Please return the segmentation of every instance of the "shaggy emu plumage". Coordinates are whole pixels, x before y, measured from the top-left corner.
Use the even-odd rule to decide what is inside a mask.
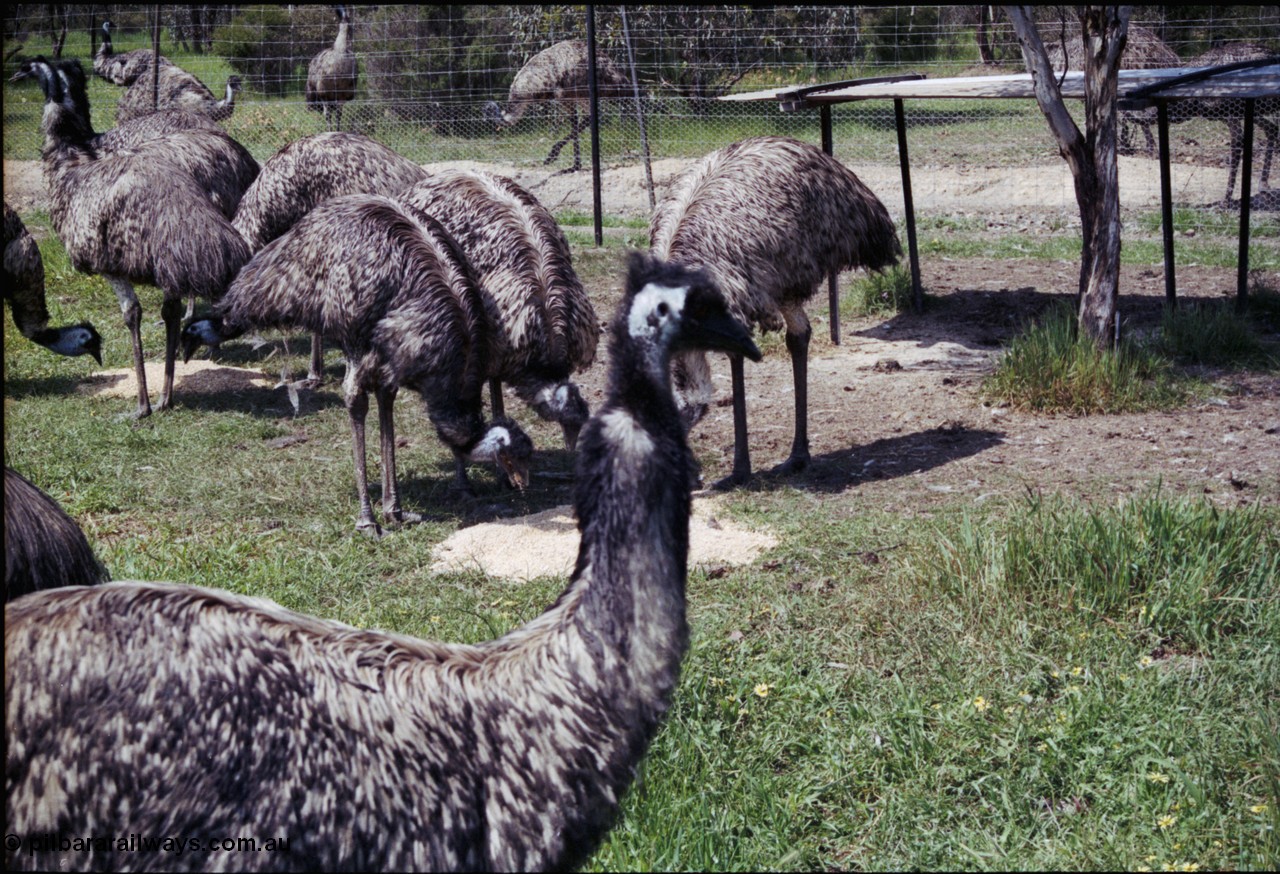
[[[709,270],[724,292],[732,313],[745,324],[768,330],[783,329],[792,363],[795,392],[795,430],[791,453],[779,472],[799,471],[810,461],[807,431],[807,350],[812,331],[803,306],[830,272],[854,268],[880,270],[895,263],[902,254],[893,222],[881,201],[849,169],[817,147],[784,137],[762,137],[740,141],[706,156],[674,182],[665,201],[658,206],[650,223],[651,251],[658,257]],[[711,397],[710,373],[704,353],[678,357],[674,372],[677,397],[689,428],[704,416]],[[720,486],[740,484],[752,476],[747,439],[744,375],[742,357],[731,355],[735,441],[733,473]]]
[[[108,580],[109,576],[93,552],[79,526],[52,498],[19,474],[6,466],[4,474],[5,603],[32,592],[73,585],[92,586]]]
[[[157,99],[153,108],[153,92],[150,77],[142,77],[129,86],[121,96],[116,111],[117,125],[144,117],[158,110],[177,109],[204,115],[215,121],[224,121],[233,115],[236,95],[241,89],[243,80],[237,75],[228,76],[225,95],[220,101],[209,88],[194,75],[174,64],[160,68]]]
[[[45,93],[43,167],[50,198],[50,218],[76,270],[105,276],[117,295],[131,336],[138,389],[137,417],[151,414],[141,339],[141,307],[131,284],[141,282],[159,287],[165,293],[162,314],[166,327],[165,376],[158,409],[170,407],[183,298],[194,296],[216,299],[250,256],[248,247],[207,193],[173,156],[173,139],[195,136],[198,132],[184,132],[138,148],[109,152],[95,148],[70,94],[68,77],[63,69],[38,60],[33,65]]]
[[[9,81],[38,78],[37,68],[44,67],[57,74],[64,87],[63,107],[69,109],[79,118],[78,143],[95,156],[128,152],[163,153],[166,158],[179,164],[201,187],[220,212],[230,219],[235,213],[242,195],[258,175],[259,166],[247,149],[228,134],[207,115],[178,109],[164,109],[127,122],[102,133],[95,133],[92,128],[85,73],[77,59],[48,60],[38,57],[24,63]]]
[[[513,79],[505,108],[491,100],[484,108],[485,118],[500,129],[514,124],[521,119],[531,105],[549,102],[567,105],[571,115],[570,133],[553,145],[543,164],[554,162],[567,142],[572,141],[574,160],[572,171],[581,170],[581,153],[579,135],[590,123],[588,45],[582,40],[567,40],[555,44],[531,57],[521,68]],[[597,51],[597,84],[600,99],[625,95],[627,80],[607,56]]]
[[[39,249],[15,210],[5,201],[4,207],[4,300],[9,304],[13,321],[24,337],[56,353],[67,356],[90,355],[101,365],[101,337],[90,322],[56,328],[48,328],[49,315],[46,304],[43,261]]]
[[[582,541],[568,588],[542,616],[498,639],[475,645],[433,643],[293,613],[267,600],[189,586],[136,582],[50,592],[24,599],[6,610],[5,651],[30,656],[5,661],[8,831],[27,836],[56,831],[68,834],[288,835],[288,849],[256,854],[188,852],[163,858],[166,865],[196,869],[219,865],[321,870],[567,870],[584,862],[605,834],[672,697],[688,641],[685,587],[693,459],[671,393],[667,362],[673,349],[718,348],[757,358],[759,353],[704,274],[638,259],[613,326],[607,403],[583,431],[574,501]],[[126,854],[31,853],[6,850],[7,867],[58,868],[67,862],[128,865]]]
[[[253,185],[246,191],[232,223],[255,252],[285,233],[299,220],[322,202],[338,196],[356,194],[394,196],[428,176],[422,167],[369,137],[350,132],[324,132],[293,141],[267,160]],[[313,335],[311,362],[308,379],[317,386],[324,376],[320,335]]]
[[[93,69],[98,76],[113,84],[126,87],[132,85],[150,71],[154,61],[154,52],[149,49],[139,49],[118,54],[114,52],[110,31],[112,23],[107,20],[102,23],[103,39],[94,56]],[[161,55],[159,62],[161,69],[173,65],[171,61]]]
[[[382,197],[354,195],[329,200],[303,217],[291,230],[252,257],[215,309],[214,317],[190,323],[184,330],[184,358],[203,342],[221,343],[251,328],[306,328],[341,346],[348,365],[343,389],[350,418],[360,514],[356,530],[376,536],[382,533],[373,517],[366,481],[364,424],[370,392],[377,400],[381,436],[384,516],[398,523],[420,518],[401,509],[395,474],[394,400],[401,386],[419,392],[441,439],[455,453],[457,486],[467,489],[465,461],[494,460],[512,484],[523,488],[533,445],[516,423],[506,419],[484,426],[481,399],[488,340],[483,304],[468,265],[457,245],[433,218]]]
[[[340,130],[343,105],[354,98],[357,84],[357,62],[355,54],[350,45],[350,17],[346,6],[340,5],[334,8],[339,21],[338,30],[333,46],[323,50],[313,57],[309,65],[305,89],[305,104],[307,109],[323,113],[326,125],[331,130]]]
[[[541,417],[561,424],[567,445],[571,450],[590,411],[570,376],[589,367],[594,360],[600,331],[597,315],[572,265],[568,243],[553,216],[532,194],[508,178],[479,171],[447,171],[420,182],[398,198],[438,219],[457,241],[475,271],[493,329],[488,373],[495,416],[503,414],[501,382],[507,382]]]

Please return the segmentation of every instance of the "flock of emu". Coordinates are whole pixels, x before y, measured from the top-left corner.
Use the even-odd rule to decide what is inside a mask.
[[[40,490],[6,471],[6,803],[9,834],[290,835],[288,853],[163,855],[165,866],[315,869],[564,869],[584,862],[603,837],[671,700],[688,639],[685,592],[691,486],[699,477],[686,438],[711,401],[705,352],[726,352],[732,361],[735,437],[734,484],[749,478],[743,359],[761,360],[750,330],[785,330],[796,386],[795,436],[787,471],[808,462],[805,390],[809,325],[802,306],[831,270],[884,268],[901,256],[894,226],[883,204],[851,171],[813,146],[777,136],[744,140],[708,155],[675,184],[651,222],[651,252],[630,255],[623,294],[609,328],[605,403],[593,415],[572,377],[594,364],[601,324],[574,269],[566,239],[545,207],[512,180],[479,171],[433,174],[360,134],[330,130],[292,142],[260,166],[203,111],[174,107],[127,119],[101,135],[90,126],[85,76],[78,61],[35,58],[18,75],[38,80],[45,96],[43,160],[52,224],[76,269],[104,277],[116,292],[133,342],[138,416],[150,415],[135,282],[164,292],[165,379],[157,409],[172,406],[175,358],[258,329],[303,329],[314,336],[312,379],[323,380],[322,342],[341,348],[362,534],[414,521],[396,487],[392,405],[402,387],[420,394],[439,436],[457,458],[457,487],[465,489],[467,460],[490,459],[513,487],[528,481],[534,445],[502,408],[502,384],[561,431],[577,458],[574,503],[581,539],[576,567],[565,591],[541,617],[499,639],[471,646],[434,643],[299,615],[266,600],[186,585],[109,581],[73,522]],[[5,293],[22,334],[60,354],[100,356],[100,337],[90,324],[49,329],[39,252],[6,205]],[[144,855],[16,848],[6,842],[7,868],[123,868],[161,863]],[[378,406],[382,458],[381,526],[366,482],[364,429],[370,393]],[[110,54],[109,29],[96,73],[167,62]],[[212,311],[182,322],[183,302],[197,297],[212,302]],[[337,119],[341,104],[308,87],[307,100]],[[334,54],[347,50],[345,9]],[[491,418],[484,417],[484,386],[490,386]]]

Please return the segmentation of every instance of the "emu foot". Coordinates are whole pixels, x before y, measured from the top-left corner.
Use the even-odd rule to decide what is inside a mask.
[[[810,460],[810,454],[806,453],[801,455],[793,454],[785,461],[774,467],[770,472],[772,475],[785,476],[797,474],[802,472],[808,467]]]
[[[398,510],[384,511],[384,518],[388,525],[393,524],[398,527],[422,523],[426,517],[418,513],[396,509]]]
[[[711,488],[716,491],[728,491],[746,484],[751,480],[753,474],[748,470],[735,470],[732,474],[714,483]]]
[[[356,525],[356,531],[360,534],[375,540],[382,539],[383,533],[381,528],[373,519],[360,519]]]

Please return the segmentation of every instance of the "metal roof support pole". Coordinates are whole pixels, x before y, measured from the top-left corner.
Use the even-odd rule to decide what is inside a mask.
[[[1247,305],[1247,294],[1249,255],[1248,248],[1250,232],[1251,192],[1251,178],[1253,157],[1255,98],[1245,98],[1242,165],[1241,174],[1241,201],[1237,283],[1237,310],[1243,313]]]
[[[591,135],[593,202],[595,245],[600,248],[603,243],[602,220],[600,146],[599,123],[599,95],[597,73],[595,20],[594,5],[587,5],[587,23],[590,128]]]
[[[1157,120],[1160,176],[1165,287],[1167,307],[1176,307],[1176,290],[1173,218],[1171,188],[1170,151],[1168,127],[1168,111],[1167,100],[1157,99]]]
[[[913,304],[916,313],[923,310],[923,290],[920,274],[913,199],[910,177],[908,152],[906,134],[904,106],[901,98],[894,98],[894,104],[905,212],[907,227],[909,259],[912,278]]]
[[[838,280],[838,273],[834,271],[828,276],[828,288],[830,323],[830,335],[833,345],[840,345],[840,326]],[[833,144],[832,113],[830,105],[823,104],[820,108],[820,116],[822,149],[828,155],[833,156]]]

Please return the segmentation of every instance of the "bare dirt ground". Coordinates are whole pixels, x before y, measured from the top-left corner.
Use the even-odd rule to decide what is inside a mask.
[[[1166,494],[1200,496],[1222,506],[1280,505],[1280,377],[1274,373],[1214,372],[1204,374],[1214,386],[1210,396],[1172,412],[1076,417],[1027,414],[983,403],[978,389],[1004,342],[1055,299],[1068,299],[1076,284],[1076,265],[1068,262],[925,259],[922,268],[930,302],[924,313],[845,322],[840,346],[829,342],[825,302],[815,298],[808,309],[815,328],[809,368],[809,415],[812,463],[804,473],[788,477],[771,476],[769,468],[786,458],[792,437],[793,395],[790,361],[781,346],[747,371],[749,441],[757,476],[750,489],[796,487],[821,496],[841,495],[852,513],[869,506],[909,514],[926,514],[942,503],[1014,498],[1029,492],[1107,501],[1160,486]],[[690,436],[709,484],[730,473],[733,441],[727,362],[720,355],[713,360],[718,395],[716,405]],[[954,171],[946,209],[998,209],[1017,217],[1034,209],[1005,172]],[[1158,321],[1165,291],[1159,269],[1124,269],[1120,307],[1127,332],[1150,330]],[[589,173],[569,174],[496,167],[530,189],[550,208],[591,211]],[[1234,292],[1235,270],[1186,265],[1177,274],[1180,300],[1219,299]],[[647,213],[647,193],[641,168],[609,169],[604,180],[609,212]],[[37,162],[4,162],[6,196],[20,211],[45,205]],[[558,530],[575,540],[566,515],[523,521],[524,535],[505,533],[499,542],[528,542],[531,553],[545,548],[544,534]],[[528,563],[510,572],[516,576],[560,572],[561,546],[549,549],[546,569]],[[581,379],[589,403],[601,402],[604,367],[599,364]],[[659,195],[687,162],[659,161],[653,168]],[[473,558],[464,541],[451,541],[441,553]],[[1280,275],[1262,277],[1272,287],[1280,285]],[[921,210],[944,205],[916,199]],[[1128,204],[1136,186],[1131,183],[1124,193]],[[898,183],[882,180],[876,191]]]

